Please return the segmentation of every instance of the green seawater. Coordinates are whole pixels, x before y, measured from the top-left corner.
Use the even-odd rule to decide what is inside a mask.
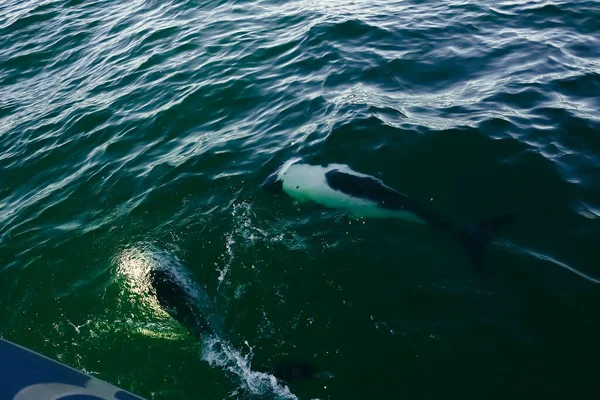
[[[492,1],[190,0],[5,0],[0,3],[0,336],[149,399],[590,399],[598,397],[600,325],[600,1]],[[463,226],[512,212],[516,219],[497,234],[486,251],[485,276],[477,273],[457,239],[424,225],[396,220],[355,220],[342,213],[261,191],[264,178],[295,156],[310,164],[340,163],[376,178]],[[199,340],[161,309],[143,277],[154,265],[176,266],[184,272],[218,324],[219,337]],[[281,359],[306,360],[319,369],[313,378],[285,383],[262,371]]]

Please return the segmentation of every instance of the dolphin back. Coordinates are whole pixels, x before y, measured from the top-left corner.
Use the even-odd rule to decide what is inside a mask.
[[[493,234],[509,223],[514,219],[515,214],[506,214],[488,220],[476,225],[465,228],[458,227],[442,216],[419,205],[406,196],[385,185],[381,180],[365,175],[348,173],[338,169],[334,169],[325,173],[327,184],[333,189],[344,193],[350,196],[367,199],[374,202],[383,209],[398,211],[410,212],[436,229],[445,231],[458,238],[470,259],[479,273],[484,275],[484,258],[485,250]]]
[[[334,169],[325,173],[325,177],[328,185],[333,189],[341,192],[353,197],[365,199],[372,201],[378,204],[380,208],[396,211],[401,211],[418,212],[417,207],[415,203],[406,196],[387,186],[380,180],[370,176],[362,175],[356,175],[336,169]]]
[[[150,271],[150,279],[151,285],[155,292],[159,304],[177,321],[199,335],[203,333],[212,331],[206,319],[195,304],[193,297],[188,293],[184,287],[178,280],[175,274],[166,269],[157,268]]]

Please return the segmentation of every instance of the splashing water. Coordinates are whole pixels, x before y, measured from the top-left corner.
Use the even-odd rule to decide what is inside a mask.
[[[219,273],[218,280],[219,282],[217,287],[220,288],[221,283],[225,280],[226,276],[228,273],[235,258],[233,247],[236,243],[234,239],[232,234],[226,236],[226,246],[227,260],[222,268],[218,269]]]
[[[252,370],[251,366],[252,352],[252,347],[248,354],[244,355],[229,343],[213,335],[204,338],[203,342],[202,359],[207,362],[212,366],[217,366],[237,376],[240,380],[240,386],[232,394],[232,396],[238,395],[240,390],[254,395],[267,395],[271,394],[280,399],[298,399],[290,390],[287,386],[278,382],[275,376],[267,373]]]
[[[231,270],[233,264],[236,258],[236,249],[238,243],[243,244],[246,248],[252,246],[256,240],[263,240],[268,237],[267,233],[253,224],[252,218],[254,214],[249,203],[243,202],[234,205],[231,213],[233,220],[233,226],[232,231],[225,235],[225,252],[222,257],[224,263],[223,267],[218,269],[219,273],[218,280],[218,288],[223,282],[227,283],[226,279]]]
[[[245,258],[242,253],[247,250],[252,248],[260,243],[270,247],[274,245],[281,245],[291,250],[302,250],[307,248],[307,245],[300,235],[284,222],[274,222],[261,221],[252,208],[252,204],[247,202],[234,203],[231,213],[233,226],[229,232],[224,235],[225,243],[225,252],[221,255],[222,262],[222,266],[216,268],[219,274],[217,278],[218,282],[218,289],[223,284],[227,285],[230,283],[229,279],[236,260]]]

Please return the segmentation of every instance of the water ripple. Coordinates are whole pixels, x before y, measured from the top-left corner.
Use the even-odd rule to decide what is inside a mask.
[[[320,346],[340,383],[329,391],[320,387],[299,387],[298,397],[390,397],[390,379],[361,369],[372,390],[358,387],[350,394],[345,389],[352,381],[340,354],[356,354],[340,328],[351,323],[368,343],[386,342],[357,320],[377,311],[400,318],[371,299],[396,305],[395,292],[412,293],[411,304],[427,304],[439,320],[428,324],[407,307],[398,326],[473,326],[479,310],[467,310],[466,321],[447,311],[445,292],[434,282],[415,291],[415,281],[437,282],[440,269],[456,271],[463,260],[439,243],[399,227],[346,225],[325,212],[300,208],[262,195],[257,188],[267,174],[292,156],[316,163],[342,162],[372,174],[456,220],[467,223],[510,210],[520,215],[510,242],[521,249],[492,263],[491,271],[527,271],[531,257],[549,266],[543,281],[557,291],[563,290],[565,269],[583,285],[598,282],[597,244],[600,203],[600,95],[600,8],[597,1],[451,1],[445,2],[304,0],[283,2],[267,0],[155,1],[8,0],[0,4],[0,273],[0,301],[9,301],[0,314],[7,322],[0,333],[22,338],[25,344],[54,356],[79,350],[54,349],[46,342],[85,343],[68,325],[59,329],[46,319],[13,316],[58,315],[50,305],[57,299],[81,305],[81,309],[56,308],[77,326],[92,318],[88,314],[104,307],[97,292],[111,290],[111,261],[118,250],[138,241],[177,247],[193,272],[214,291],[222,273],[229,289],[223,313],[239,306],[231,292],[243,287],[250,307],[241,311],[240,321],[260,320],[266,307],[278,333],[252,341],[277,353],[294,353],[290,342],[315,356]],[[514,300],[532,288],[514,280],[516,295],[491,306],[495,325],[517,327],[495,340],[509,347],[523,323],[516,315],[523,310],[537,316],[534,306]],[[253,209],[252,223],[271,238],[283,237],[283,245],[242,246],[247,240],[233,215],[241,203]],[[328,321],[321,332],[337,332],[338,338],[308,341],[298,324],[291,326],[282,306],[299,316],[312,312]],[[106,359],[98,367],[101,377],[133,387],[138,380],[141,394],[156,392],[152,379],[111,370]],[[419,397],[422,384],[439,372],[432,363],[406,369],[405,397]],[[365,264],[403,264],[385,281],[359,272]],[[215,379],[214,399],[233,393],[228,380]],[[559,304],[581,320],[592,318],[584,296],[581,309]],[[265,327],[239,322],[231,323],[249,338]],[[256,264],[262,282],[256,282],[248,269],[231,270],[231,259],[243,266]],[[539,347],[548,350],[569,340],[551,335]],[[316,309],[311,294],[333,305],[328,315]],[[403,343],[393,342],[403,361],[415,358]],[[198,389],[184,375],[178,375],[188,395]],[[224,250],[222,240],[235,232],[238,245]],[[455,329],[437,334],[452,347]],[[355,287],[354,281],[371,282],[379,291]],[[425,353],[431,349],[421,341],[409,347]],[[458,285],[467,297],[474,293],[469,285]],[[388,364],[374,356],[360,362]],[[353,318],[344,314],[352,302]],[[547,371],[547,382],[558,377]],[[344,248],[348,236],[354,247]]]

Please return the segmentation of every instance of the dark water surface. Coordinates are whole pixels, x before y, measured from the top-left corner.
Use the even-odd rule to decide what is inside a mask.
[[[497,399],[594,398],[598,395],[600,340],[600,185],[600,1],[545,2],[491,1],[148,1],[5,0],[0,3],[0,335],[146,397],[156,399],[292,398],[309,399]],[[258,186],[269,173],[294,156],[313,164],[336,162],[382,179],[387,184],[463,225],[510,212],[517,218],[496,237],[486,256],[486,279],[476,274],[458,242],[425,226],[399,221],[350,220],[341,213],[262,192]],[[221,337],[199,342],[160,308],[141,278],[154,264],[182,267],[218,323]],[[306,359],[320,368],[315,378],[286,385],[258,371],[279,359]]]

